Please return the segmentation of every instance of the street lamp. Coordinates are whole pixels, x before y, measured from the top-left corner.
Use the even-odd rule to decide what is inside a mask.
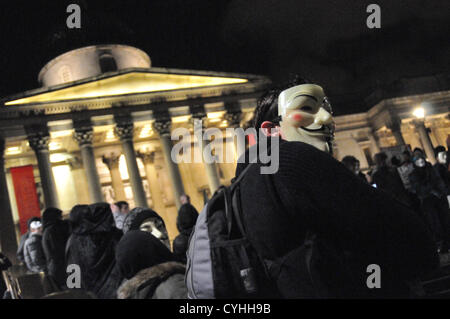
[[[425,117],[425,110],[423,106],[419,105],[414,109],[412,113],[416,118],[414,122],[416,129],[418,133],[428,159],[434,164],[435,162],[435,158],[434,149],[429,135],[424,123]]]
[[[421,106],[420,105],[414,109],[413,114],[417,119],[422,119],[422,121],[425,117],[425,109]]]

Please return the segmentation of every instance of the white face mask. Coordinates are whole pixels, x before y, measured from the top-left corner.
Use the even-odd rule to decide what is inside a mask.
[[[440,164],[446,164],[447,160],[447,152],[439,152],[437,156],[437,159]]]
[[[282,138],[288,141],[300,141],[311,145],[323,151],[330,152],[328,143],[333,137],[334,124],[331,113],[331,108],[327,102],[322,87],[312,84],[303,84],[287,89],[280,93],[278,100],[278,113],[282,118],[280,125]]]
[[[424,167],[426,163],[424,159],[422,158],[420,158],[416,160],[415,163],[417,167]]]

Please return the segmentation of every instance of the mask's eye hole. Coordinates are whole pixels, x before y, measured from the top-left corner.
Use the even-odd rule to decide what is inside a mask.
[[[301,107],[302,112],[303,111],[310,112],[314,109],[310,106],[305,106]]]

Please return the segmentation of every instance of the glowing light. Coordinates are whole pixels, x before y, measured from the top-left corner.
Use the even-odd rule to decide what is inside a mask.
[[[423,119],[425,116],[425,109],[423,107],[419,106],[414,109],[413,114],[416,118]]]
[[[49,150],[57,150],[61,148],[61,143],[59,142],[53,142],[55,141],[49,143]]]
[[[223,115],[226,112],[222,111],[218,111],[220,112],[211,112],[207,114],[207,116],[210,121],[214,119],[219,119],[220,121],[220,119]]]
[[[53,163],[62,162],[66,160],[68,158],[66,154],[58,153],[54,154],[51,154],[50,157],[50,161]]]
[[[70,130],[66,130],[62,131],[50,132],[50,137],[53,138],[57,138],[70,136],[74,133]]]
[[[105,142],[115,141],[116,139],[116,137],[113,129],[112,129],[108,131],[107,132],[105,138]]]
[[[244,83],[249,81],[247,79],[223,77],[156,73],[131,72],[76,85],[19,99],[6,102],[5,105],[12,105],[36,103],[83,99],[132,94],[194,88]]]
[[[184,123],[189,121],[190,117],[190,115],[184,115],[186,116],[181,116],[173,117],[172,119],[172,123]]]
[[[228,123],[225,119],[220,125],[220,127],[228,127]]]
[[[139,138],[145,138],[149,137],[153,135],[153,131],[151,125],[152,124],[145,124],[147,125],[143,126],[140,132]]]
[[[13,147],[8,147],[5,152],[6,155],[11,155],[20,154],[21,152],[21,147],[19,146],[15,146]]]

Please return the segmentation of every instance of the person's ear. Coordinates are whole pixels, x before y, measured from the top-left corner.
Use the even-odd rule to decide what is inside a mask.
[[[273,137],[277,137],[280,136],[281,130],[280,132],[280,127],[269,121],[264,121],[261,125],[261,129],[263,133],[267,136]]]

